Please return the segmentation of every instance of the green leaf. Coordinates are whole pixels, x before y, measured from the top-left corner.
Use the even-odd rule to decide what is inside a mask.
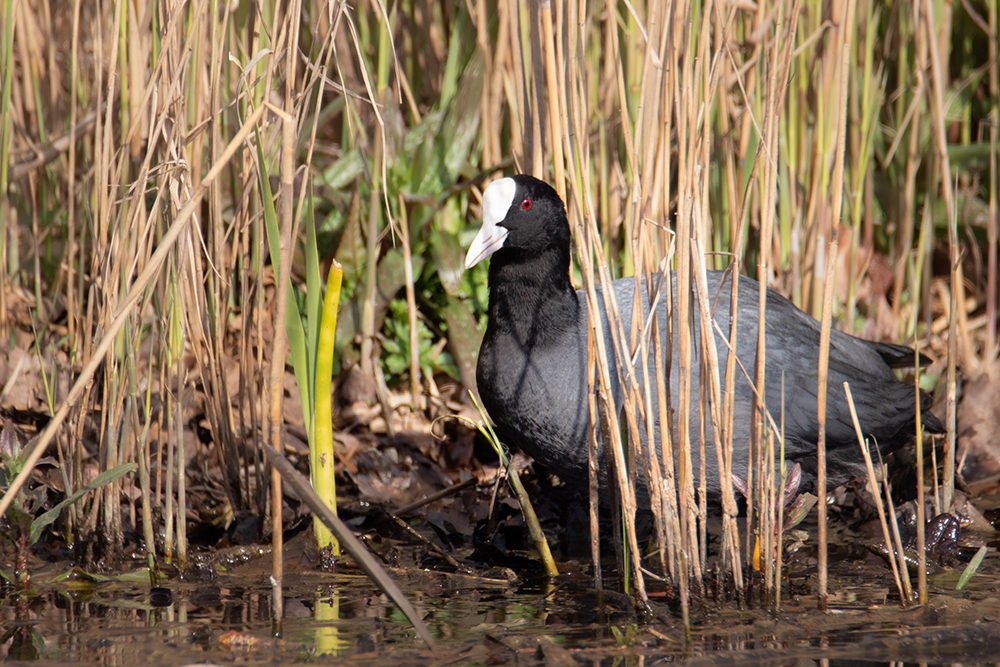
[[[445,125],[451,136],[444,136],[446,150],[443,161],[450,184],[456,182],[469,163],[469,154],[478,136],[481,94],[484,80],[484,65],[481,53],[477,50],[463,71],[460,93],[449,113]]]
[[[78,501],[86,494],[112,482],[126,474],[133,472],[138,468],[136,463],[126,463],[101,473],[89,484],[81,488],[48,511],[36,518],[31,524],[29,534],[29,544],[34,544],[39,538],[43,529],[54,521],[64,508]]]
[[[961,590],[968,582],[976,572],[981,564],[987,552],[987,546],[982,546],[966,567],[961,576],[956,586],[956,590]]]
[[[310,368],[315,368],[320,326],[322,315],[322,302],[324,282],[320,274],[320,260],[316,232],[316,222],[313,191],[311,182],[308,187],[304,224],[306,229],[305,253],[306,257],[306,314],[308,330],[308,363]],[[309,389],[309,397],[314,396],[314,384]],[[313,404],[310,400],[308,408],[311,412]],[[307,404],[303,399],[303,410]]]
[[[352,148],[326,170],[323,175],[325,183],[328,187],[338,191],[348,189],[354,181],[364,173],[364,162],[361,150],[357,148]]]
[[[797,525],[804,520],[816,503],[818,499],[815,495],[808,493],[803,493],[794,500],[793,504],[786,510],[785,531]]]
[[[399,375],[408,369],[409,365],[407,359],[399,355],[390,355],[385,360],[386,365],[391,374],[395,375]]]
[[[47,583],[64,583],[72,581],[95,583],[122,582],[124,583],[149,584],[149,569],[145,568],[116,575],[104,575],[88,572],[77,565],[47,580]]]

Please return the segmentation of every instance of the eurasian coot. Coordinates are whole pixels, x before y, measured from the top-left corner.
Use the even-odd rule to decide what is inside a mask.
[[[528,175],[500,179],[487,186],[483,198],[483,223],[465,258],[467,270],[490,255],[488,322],[477,365],[478,392],[503,441],[520,448],[569,484],[586,485],[588,456],[587,307],[584,293],[575,291],[570,281],[570,232],[564,204],[552,187]],[[864,469],[842,384],[849,381],[863,431],[876,440],[883,452],[903,445],[915,434],[915,388],[897,380],[891,368],[913,366],[914,350],[900,346],[867,341],[833,330],[830,346],[827,437],[828,480],[831,487],[846,482]],[[787,459],[800,462],[806,472],[816,471],[817,394],[820,324],[773,290],[768,292],[766,315],[766,406],[779,425],[783,406]],[[755,366],[759,283],[747,277],[740,277],[737,358],[751,375]],[[733,422],[734,473],[746,478],[753,399],[750,381],[738,371]],[[722,271],[708,273],[709,303],[718,304],[714,317],[722,332],[729,332],[730,281]],[[611,283],[627,332],[632,316],[634,278],[623,278]],[[691,439],[699,438],[698,361],[692,361]],[[710,492],[718,493],[719,485],[714,445],[708,440],[706,462]],[[941,423],[929,412],[930,396],[920,392],[923,425],[929,432],[944,432]],[[610,363],[615,404],[620,411],[622,401],[613,354]],[[720,368],[725,369],[727,347],[723,338],[715,332]],[[671,369],[671,399],[676,409],[678,378],[676,362]],[[602,302],[601,318],[610,350],[611,333]],[[640,302],[649,309],[645,284]],[[661,325],[665,325],[666,311],[660,306]],[[700,334],[695,316],[695,342]],[[650,378],[656,371],[650,359]]]

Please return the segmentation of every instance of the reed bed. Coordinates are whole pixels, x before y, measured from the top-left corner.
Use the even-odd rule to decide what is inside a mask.
[[[776,605],[780,571],[768,554],[780,551],[781,424],[778,416],[756,422],[746,530],[738,530],[730,470],[732,413],[735,378],[746,372],[763,394],[763,367],[720,366],[713,337],[735,339],[736,317],[728,331],[715,331],[708,313],[737,304],[709,302],[704,271],[725,269],[760,280],[760,320],[771,285],[824,322],[866,337],[904,342],[944,360],[921,379],[941,387],[949,429],[943,459],[943,507],[949,507],[954,479],[956,368],[974,374],[997,360],[997,129],[998,119],[997,8],[992,1],[890,3],[879,0],[536,2],[293,2],[1,1],[2,117],[0,124],[0,326],[5,340],[34,323],[30,350],[57,379],[45,410],[53,417],[36,452],[57,455],[66,495],[85,485],[88,472],[136,462],[140,469],[67,509],[59,525],[89,557],[120,561],[122,512],[166,561],[186,562],[187,457],[184,416],[196,400],[211,425],[225,514],[265,513],[275,485],[256,446],[262,440],[280,448],[282,426],[309,422],[283,403],[287,298],[311,315],[304,288],[306,227],[313,224],[321,252],[343,264],[344,313],[338,329],[336,367],[356,365],[375,388],[391,431],[396,410],[387,396],[399,383],[407,409],[430,418],[442,413],[441,378],[472,384],[460,335],[484,317],[484,268],[462,274],[461,263],[484,183],[510,167],[549,180],[566,199],[575,238],[578,278],[594,313],[598,284],[629,274],[661,286],[655,298],[671,299],[661,268],[676,268],[676,331],[646,331],[644,322],[618,322],[610,341],[595,330],[592,356],[654,354],[681,371],[676,415],[640,388],[665,385],[664,378],[622,378],[627,407],[621,415],[607,405],[609,369],[597,362],[593,380],[625,517],[634,517],[634,470],[650,479],[658,549],[651,565],[677,583],[683,610],[713,567],[728,589],[742,595],[752,574]],[[721,558],[708,563],[704,475],[689,454],[718,459],[723,488]],[[637,598],[644,598],[643,558],[632,521],[625,521],[623,563]],[[687,426],[689,409],[699,409],[718,446],[707,452]],[[664,451],[645,460],[633,443],[651,433],[658,414]],[[270,209],[281,223],[280,244],[268,249],[265,222]],[[753,575],[748,555],[763,551],[763,575]],[[692,385],[689,372],[697,364],[705,384]]]

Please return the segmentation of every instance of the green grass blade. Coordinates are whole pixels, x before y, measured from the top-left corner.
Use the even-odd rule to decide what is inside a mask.
[[[303,411],[304,426],[308,434],[312,426],[312,411],[307,407],[313,404],[311,393],[312,382],[305,333],[293,288],[290,283],[283,288],[289,291],[285,321],[286,331],[289,344],[289,356],[298,384]],[[261,139],[258,131],[256,146],[258,157],[258,181],[260,185],[268,245],[275,277],[279,275],[280,256],[280,232],[265,160],[261,146]]]
[[[306,218],[305,222],[306,234],[305,250],[306,266],[306,291],[307,347],[309,368],[316,369],[316,359],[320,329],[320,325],[322,293],[322,279],[320,271],[320,260],[317,242],[314,199],[312,186],[310,182],[307,197]],[[310,394],[314,388],[310,387]]]
[[[89,484],[79,489],[74,493],[43,514],[34,519],[30,527],[29,544],[33,544],[40,538],[42,530],[57,519],[61,511],[66,507],[80,500],[85,494],[95,490],[100,487],[111,483],[124,475],[135,471],[138,467],[136,463],[126,463],[101,473]]]
[[[956,586],[956,590],[961,590],[969,582],[980,566],[987,552],[987,546],[982,546],[966,567],[961,576]]]

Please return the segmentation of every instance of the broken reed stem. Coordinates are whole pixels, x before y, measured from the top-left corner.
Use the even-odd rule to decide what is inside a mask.
[[[891,539],[886,517],[886,511],[882,499],[879,485],[875,475],[875,471],[865,438],[861,429],[849,384],[845,381],[843,385],[861,451],[865,461],[869,483],[876,506],[887,550],[896,551],[896,545]],[[910,604],[911,597],[903,587],[897,562],[893,556],[889,560],[903,606]]]
[[[828,376],[833,302],[835,261],[838,251],[838,243],[835,239],[829,245],[825,280],[822,312],[817,391],[817,418],[819,426],[817,445],[818,549],[818,601],[820,610],[825,610],[827,605],[828,583],[827,515],[826,500],[827,481],[826,460],[826,429]]]

